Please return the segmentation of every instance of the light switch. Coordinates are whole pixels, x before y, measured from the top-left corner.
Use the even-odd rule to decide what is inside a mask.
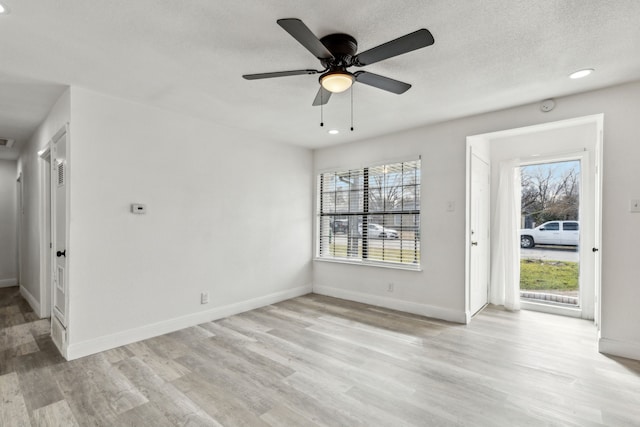
[[[633,213],[640,213],[640,199],[631,199],[629,205],[629,211]]]

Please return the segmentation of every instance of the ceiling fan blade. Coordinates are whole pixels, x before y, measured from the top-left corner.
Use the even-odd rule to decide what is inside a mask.
[[[354,73],[356,81],[368,85],[384,90],[397,94],[401,94],[407,91],[411,86],[410,84],[379,75],[373,73],[362,71]]]
[[[361,66],[368,65],[396,56],[410,52],[434,44],[434,39],[431,33],[426,29],[421,29],[363,52],[357,55],[354,59],[354,65]]]
[[[312,106],[316,106],[323,105],[327,104],[329,100],[332,93],[324,88],[321,84],[320,87],[312,104]]]
[[[277,72],[262,73],[252,74],[247,74],[242,76],[244,79],[251,80],[270,78],[300,75],[309,74],[316,74],[320,72],[312,69],[307,69],[305,70],[297,70]]]
[[[332,54],[301,20],[295,18],[277,19],[278,24],[293,37],[316,57],[319,59],[324,59],[333,58]]]

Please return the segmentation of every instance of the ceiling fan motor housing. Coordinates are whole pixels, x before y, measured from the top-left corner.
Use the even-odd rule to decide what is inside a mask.
[[[334,58],[319,58],[324,66],[329,69],[340,68],[345,68],[353,65],[353,57],[355,56],[358,47],[356,39],[347,34],[339,33],[338,33],[325,36],[320,39],[321,43],[333,54]]]

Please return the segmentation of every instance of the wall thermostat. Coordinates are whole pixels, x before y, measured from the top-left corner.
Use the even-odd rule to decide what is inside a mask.
[[[131,204],[131,212],[134,214],[146,214],[147,211],[146,206],[147,205],[141,204]]]
[[[548,112],[554,109],[555,105],[556,105],[554,100],[552,99],[546,99],[540,103],[540,110],[543,112]]]

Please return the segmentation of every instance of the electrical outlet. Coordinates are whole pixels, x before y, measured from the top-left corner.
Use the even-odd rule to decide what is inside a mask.
[[[208,292],[202,292],[201,295],[201,304],[208,304],[209,302],[209,296]]]
[[[389,283],[388,286],[387,291],[390,292],[394,292],[395,287],[394,283]]]

